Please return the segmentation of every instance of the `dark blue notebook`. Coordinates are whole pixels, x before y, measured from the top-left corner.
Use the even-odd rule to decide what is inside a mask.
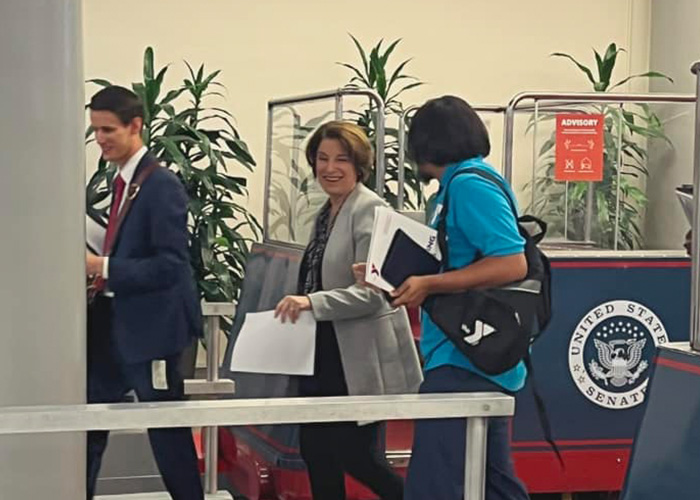
[[[411,238],[403,231],[398,229],[393,238],[382,266],[381,273],[382,277],[390,284],[395,287],[401,286],[408,277],[415,276],[420,276],[436,274],[440,271],[441,262],[434,256]]]

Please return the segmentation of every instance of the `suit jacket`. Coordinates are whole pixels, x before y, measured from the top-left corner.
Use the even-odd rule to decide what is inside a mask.
[[[112,334],[120,359],[127,364],[163,358],[178,354],[192,342],[193,336],[201,336],[202,328],[201,309],[189,261],[187,219],[188,197],[179,179],[166,168],[157,168],[146,179],[122,222],[109,258],[108,288],[115,294],[112,300]],[[158,160],[147,153],[137,166],[134,176],[135,180],[145,167]]]
[[[324,290],[309,295],[314,316],[319,321],[332,321],[335,329],[349,395],[369,395],[411,393],[417,391],[422,378],[420,365],[406,310],[392,308],[384,296],[356,283],[352,271],[352,264],[366,261],[368,254],[376,207],[387,205],[380,197],[363,185],[358,184],[357,188],[349,195],[337,216],[326,247],[322,267],[322,282]]]

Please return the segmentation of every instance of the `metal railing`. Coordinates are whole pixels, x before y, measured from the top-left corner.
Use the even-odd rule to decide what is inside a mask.
[[[334,111],[336,119],[341,119],[344,111],[343,96],[361,96],[368,97],[372,102],[376,116],[376,144],[384,144],[385,134],[385,105],[380,95],[374,89],[361,89],[342,88],[332,90],[272,100],[268,102],[268,108],[266,148],[266,161],[264,202],[263,232],[265,241],[269,241],[270,227],[270,197],[272,177],[274,108],[285,106],[288,107],[297,104],[303,104],[330,99],[334,99]],[[385,152],[383,147],[377,147],[375,152],[376,174],[376,192],[383,197],[385,178]]]
[[[691,94],[631,94],[525,92],[516,95],[507,106],[491,105],[473,106],[474,110],[481,113],[489,113],[504,114],[503,168],[504,176],[508,182],[512,184],[513,170],[514,117],[516,113],[529,112],[534,113],[533,132],[533,182],[537,156],[537,128],[540,112],[554,113],[559,112],[584,112],[566,107],[577,104],[601,104],[610,103],[622,106],[626,103],[696,103],[696,96]],[[419,106],[412,106],[405,109],[399,118],[398,137],[398,165],[403,166],[405,162],[406,138],[407,123],[409,116],[417,110]],[[593,206],[593,188],[589,187],[586,200],[586,216],[584,222],[584,242],[591,241]],[[398,177],[397,208],[403,208],[405,197],[405,173],[403,168],[399,168]],[[614,248],[618,249],[619,239],[619,222],[620,214],[618,193],[618,209],[615,216]],[[566,235],[568,224],[568,209],[564,210],[564,226]],[[621,163],[622,148],[619,148],[617,162]],[[532,206],[535,206],[535,190],[532,189]],[[618,192],[621,185],[618,178]],[[618,169],[618,177],[623,172]],[[697,324],[700,330],[700,318]],[[623,127],[619,127],[620,134]]]
[[[692,242],[691,303],[690,345],[693,350],[700,351],[700,278],[700,230],[696,229],[700,226],[700,200],[698,196],[700,192],[700,62],[694,64],[691,70],[697,79],[695,94],[622,94],[590,93],[564,93],[532,92],[518,94],[512,99],[507,108],[505,118],[505,135],[503,156],[505,177],[508,181],[512,181],[513,163],[514,115],[523,101],[531,100],[536,104],[543,101],[560,105],[587,104],[602,104],[609,103],[621,105],[628,103],[657,103],[661,104],[684,103],[695,103],[695,132],[693,181],[694,195],[693,235]],[[619,223],[616,216],[616,243],[619,230]]]
[[[538,112],[544,108],[551,112],[557,107],[563,107],[579,104],[618,104],[621,110],[625,103],[651,104],[692,103],[696,101],[696,96],[691,94],[649,94],[581,93],[528,92],[524,92],[513,97],[505,110],[504,127],[503,164],[504,176],[508,182],[512,184],[513,170],[513,150],[514,144],[515,114],[522,109],[535,110],[535,127],[539,119]],[[592,183],[589,183],[586,201],[586,217],[584,221],[584,240],[589,241],[591,236],[593,205],[593,192]],[[619,248],[620,205],[620,196],[622,168],[617,168],[617,195],[614,231],[614,250]],[[564,234],[567,235],[568,221],[568,208],[566,208],[564,214]],[[617,165],[622,165],[622,147],[618,147]],[[536,148],[533,141],[533,175],[536,161]],[[618,127],[618,142],[622,141],[622,128],[621,123]],[[525,101],[534,101],[526,107],[521,104]],[[568,207],[568,188],[565,192],[566,203]],[[533,183],[533,207],[535,200],[535,192]],[[622,112],[618,117],[622,122]],[[536,141],[536,129],[533,136]]]
[[[403,210],[405,199],[405,171],[404,167],[406,158],[407,121],[409,116],[419,109],[419,106],[410,106],[405,109],[399,117],[398,134],[398,170],[397,181],[398,185],[397,194],[397,210]],[[501,113],[505,112],[505,107],[494,105],[481,105],[474,107],[475,111],[480,112]]]
[[[223,316],[233,316],[235,312],[235,303],[202,303],[202,314],[205,319],[205,345],[207,350],[206,379],[195,379],[185,380],[185,394],[189,396],[204,396],[229,395],[235,392],[235,382],[229,379],[219,380],[220,338],[220,328],[219,319]],[[204,476],[205,492],[209,494],[216,494],[218,490],[218,427],[203,427],[205,469]]]
[[[513,397],[497,393],[456,393],[452,394],[429,394],[311,398],[284,398],[213,401],[196,401],[161,403],[134,403],[16,407],[0,408],[0,435],[90,431],[97,430],[129,430],[149,428],[238,426],[357,421],[378,421],[412,419],[466,418],[465,500],[484,500],[488,418],[510,416],[514,414],[515,402]]]
[[[399,169],[398,174],[397,205],[397,209],[401,210],[403,208],[405,199],[405,170],[401,166],[405,165],[406,157],[406,146],[408,117],[420,108],[416,105],[405,108],[399,118],[398,133],[398,161]],[[482,113],[505,114],[508,106],[498,105],[476,105],[472,108],[478,113]],[[524,106],[518,108],[516,112],[530,112],[535,110],[536,106]],[[543,106],[550,112],[566,111],[558,108],[556,104],[549,106]]]
[[[588,92],[584,93],[523,92],[513,97],[506,108],[504,122],[504,148],[503,152],[504,174],[508,181],[512,181],[513,161],[514,121],[515,112],[522,108],[521,103],[530,99],[536,103],[548,102],[553,106],[568,106],[576,104],[601,104],[610,103],[614,104],[635,103],[644,103],[648,104],[655,103],[692,103],[696,101],[696,96],[692,94],[646,94],[642,93],[626,94]]]

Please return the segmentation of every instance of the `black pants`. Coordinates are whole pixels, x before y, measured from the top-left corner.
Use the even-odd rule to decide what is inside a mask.
[[[360,426],[353,422],[344,423],[310,424],[302,425],[300,429],[300,450],[308,470],[313,500],[345,500],[345,472],[369,488],[383,500],[401,500],[403,496],[403,479],[393,471],[383,454],[383,447],[379,445],[379,423]]]
[[[384,455],[384,447],[380,445],[379,424],[359,426],[353,422],[309,424],[300,425],[300,451],[308,470],[314,500],[345,500],[345,472],[369,488],[383,500],[401,500],[403,496],[403,480],[389,465]],[[300,382],[300,395],[309,397],[342,396],[348,393],[335,332],[331,322],[320,322],[317,327],[316,355],[314,376],[303,378]]]
[[[184,383],[179,367],[179,355],[165,358],[167,389],[154,389],[151,362],[128,364],[120,363],[116,355],[110,338],[111,306],[108,299],[100,298],[90,306],[88,317],[88,403],[114,403],[123,401],[127,392],[134,390],[141,402],[177,401],[184,399]],[[174,500],[200,500],[204,498],[191,428],[168,428],[164,429],[150,429],[148,433],[153,453],[167,490]],[[91,431],[87,437],[87,500],[93,498],[103,455],[108,441],[109,431]]]

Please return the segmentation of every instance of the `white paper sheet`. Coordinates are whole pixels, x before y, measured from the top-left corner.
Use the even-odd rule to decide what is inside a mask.
[[[392,209],[384,207],[378,207],[375,211],[375,217],[368,258],[365,281],[382,290],[389,292],[393,291],[394,287],[381,277],[381,269],[394,236],[398,229],[402,230],[411,238],[439,260],[441,259],[436,230],[411,218],[396,212]]]
[[[106,229],[86,215],[86,240],[87,248],[91,250],[91,252],[97,255],[101,255],[104,243],[105,233],[106,235]]]
[[[231,371],[270,374],[297,375],[313,375],[316,337],[316,322],[311,312],[302,312],[295,325],[289,322],[283,324],[280,320],[274,317],[274,311],[267,311],[258,313],[248,313],[235,344],[231,359]]]

